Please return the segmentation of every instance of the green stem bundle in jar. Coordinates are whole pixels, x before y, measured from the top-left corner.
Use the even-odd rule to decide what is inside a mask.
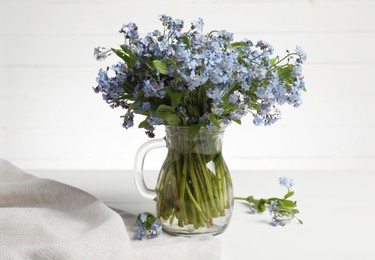
[[[166,126],[166,138],[168,153],[160,172],[156,191],[157,193],[157,214],[161,221],[165,231],[173,234],[220,233],[224,230],[228,223],[232,212],[233,202],[232,182],[228,169],[222,156],[222,143],[224,130],[215,130],[201,129],[196,137],[192,138],[188,137],[188,127],[178,127]]]

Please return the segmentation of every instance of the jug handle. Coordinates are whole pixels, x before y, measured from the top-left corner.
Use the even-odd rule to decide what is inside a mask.
[[[166,147],[166,142],[165,138],[160,138],[162,139],[156,139],[150,140],[141,145],[136,154],[134,168],[135,172],[134,177],[136,186],[141,195],[146,198],[155,200],[156,198],[156,193],[155,189],[151,189],[147,187],[145,183],[143,171],[144,163],[145,158],[148,152],[154,149]]]

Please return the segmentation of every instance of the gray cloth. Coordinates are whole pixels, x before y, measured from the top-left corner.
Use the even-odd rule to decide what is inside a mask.
[[[121,217],[96,198],[85,192],[70,186],[52,180],[42,179],[26,174],[6,161],[0,159],[0,259],[75,259],[79,260],[86,259],[131,259],[131,250],[130,241]]]
[[[174,237],[164,234],[155,239],[138,241],[134,237],[134,224],[135,216],[123,211],[116,213],[96,198],[81,190],[52,180],[39,178],[25,173],[8,162],[0,158],[0,260],[27,260],[31,259],[40,260],[48,259],[59,260],[67,259],[72,260],[96,260],[119,259],[124,260],[131,259],[135,260],[180,259],[193,260],[220,259],[220,240],[211,236],[202,236],[193,238],[179,237]]]

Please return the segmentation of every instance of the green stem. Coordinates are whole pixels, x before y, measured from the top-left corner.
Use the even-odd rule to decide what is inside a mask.
[[[195,151],[198,159],[199,165],[201,168],[204,179],[206,186],[208,192],[209,198],[212,202],[213,212],[213,216],[217,218],[218,214],[217,205],[216,205],[214,196],[212,188],[211,182],[208,175],[211,174],[207,171],[206,170],[206,165],[204,164],[199,152],[197,148],[197,146],[195,146]]]
[[[195,199],[189,187],[190,186],[186,186],[186,190],[189,197],[191,201],[194,205],[195,207],[198,211],[198,212],[201,216],[206,223],[207,221],[207,220],[203,213],[202,209],[201,208]]]
[[[185,197],[185,191],[187,174],[188,166],[188,157],[187,148],[185,144],[184,145],[183,164],[183,168],[182,172],[180,190],[180,194],[179,198],[180,204],[180,215],[178,223],[179,226],[184,226],[184,223],[188,223],[188,219],[186,214]]]
[[[257,203],[261,200],[254,199],[253,196],[248,196],[250,197],[235,197],[232,199],[237,200],[242,200],[246,201],[250,203]]]
[[[173,208],[172,213],[169,223],[172,224],[174,220],[176,215],[175,214],[175,208],[174,210]]]
[[[202,192],[200,188],[199,184],[197,180],[197,174],[194,168],[194,165],[191,163],[189,166],[189,173],[193,188],[195,196],[196,199],[198,204],[201,205],[202,211],[204,213],[208,211],[205,208],[205,204],[203,198]],[[194,226],[200,226],[200,224],[203,220],[202,216],[198,214],[198,218],[197,223],[193,222]]]
[[[290,53],[284,57],[280,60],[279,60],[274,64],[270,67],[270,69],[277,66],[277,64],[278,64],[287,58],[294,55],[301,56],[297,53]]]
[[[202,204],[207,216],[207,218],[211,219],[212,217],[212,210],[209,204],[209,197],[208,195],[206,186],[204,184],[204,180],[202,175],[203,175],[199,169],[201,168],[196,164],[194,168],[197,171],[194,171],[198,174],[196,176],[200,187],[202,195]]]

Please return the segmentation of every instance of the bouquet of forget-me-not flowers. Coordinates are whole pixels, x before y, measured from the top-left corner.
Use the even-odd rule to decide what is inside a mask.
[[[249,113],[253,114],[253,122],[257,125],[270,125],[280,118],[279,105],[286,103],[298,107],[301,103],[301,92],[305,90],[301,67],[307,56],[298,46],[294,51],[287,51],[283,57],[273,56],[273,47],[264,41],[259,41],[254,44],[251,40],[233,41],[233,34],[224,30],[203,33],[203,20],[199,19],[189,25],[188,30],[183,31],[184,21],[164,15],[159,17],[163,26],[161,31],[156,30],[140,37],[136,23],[131,22],[122,26],[120,31],[124,36],[124,43],[117,49],[95,48],[95,56],[99,61],[114,53],[123,60],[110,68],[100,69],[97,79],[98,84],[93,90],[102,93],[103,99],[112,107],[120,107],[126,110],[123,125],[126,129],[134,125],[134,115],[139,114],[146,118],[139,124],[139,128],[145,128],[148,135],[153,138],[155,125],[188,126],[190,136],[194,137],[202,127],[209,128],[219,128],[233,121],[240,123],[243,116]]]

